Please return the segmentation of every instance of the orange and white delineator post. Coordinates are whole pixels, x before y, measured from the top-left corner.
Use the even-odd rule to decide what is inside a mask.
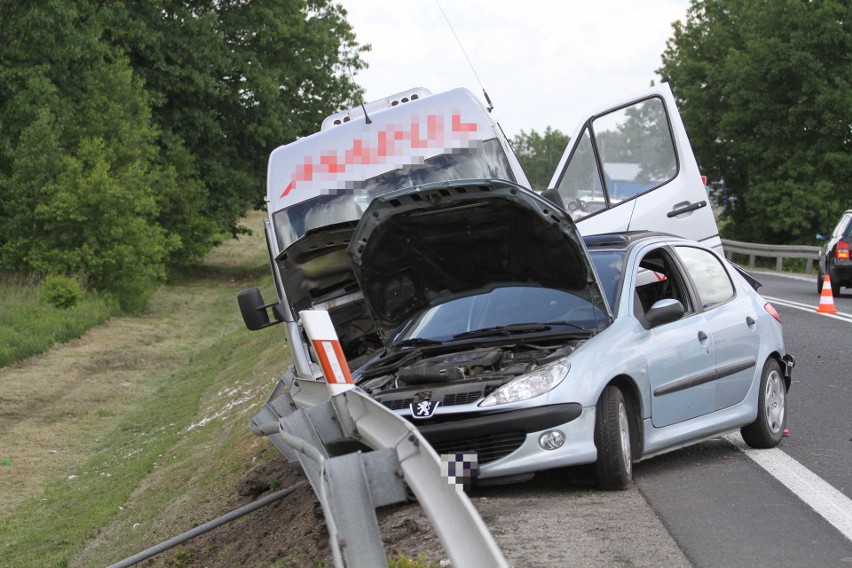
[[[339,394],[354,387],[353,380],[339,340],[328,312],[324,310],[305,310],[298,313],[301,323],[315,350],[327,382],[331,396]]]
[[[836,314],[837,312],[833,300],[832,288],[829,275],[825,274],[822,287],[819,304],[816,310],[817,313],[821,313]]]

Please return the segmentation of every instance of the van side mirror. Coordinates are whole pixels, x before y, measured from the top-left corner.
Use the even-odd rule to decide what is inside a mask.
[[[260,329],[274,325],[283,321],[280,317],[277,310],[273,309],[275,320],[270,320],[267,309],[277,307],[277,302],[265,304],[260,290],[255,287],[242,290],[238,294],[237,299],[244,322],[247,328],[252,331]]]
[[[815,237],[817,241],[818,240],[828,240],[828,236],[826,234],[822,233],[817,233]]]
[[[645,318],[652,327],[655,326],[675,321],[681,318],[684,314],[685,310],[681,302],[675,299],[668,298],[657,301],[651,307],[645,314]]]

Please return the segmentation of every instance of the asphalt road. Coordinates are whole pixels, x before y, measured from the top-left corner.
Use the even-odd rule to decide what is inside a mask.
[[[852,566],[852,541],[842,532],[844,512],[849,523],[848,503],[832,492],[824,493],[827,508],[847,506],[840,513],[840,530],[835,517],[832,524],[803,501],[802,494],[814,490],[814,483],[805,483],[791,490],[726,439],[717,439],[637,464],[634,472],[637,487],[691,563],[698,567],[772,566],[777,567]],[[849,499],[852,495],[852,368],[850,342],[852,335],[852,316],[848,321],[814,313],[819,300],[815,278],[797,279],[762,273],[758,276],[765,286],[759,292],[770,298],[782,317],[787,350],[798,359],[788,400],[788,426],[790,434],[779,447],[783,458],[792,458]],[[852,290],[835,300],[836,309],[852,315]],[[789,474],[791,468],[783,461],[780,474]]]

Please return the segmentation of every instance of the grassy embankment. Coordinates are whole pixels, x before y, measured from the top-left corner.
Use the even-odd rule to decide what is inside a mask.
[[[225,512],[221,509],[233,492],[233,485],[255,460],[265,460],[278,453],[266,440],[251,436],[246,424],[266,398],[287,359],[281,328],[251,334],[245,330],[235,302],[238,289],[263,282],[265,294],[270,294],[263,235],[257,234],[218,247],[195,272],[155,293],[147,313],[139,317],[115,317],[78,338],[40,355],[0,369],[0,558],[3,565],[21,567],[108,565]],[[105,312],[82,305],[81,312],[105,319]],[[246,222],[253,230],[259,227],[260,217],[255,215]],[[23,316],[42,317],[31,308],[24,308]]]
[[[56,343],[61,343],[79,337],[87,330],[104,322],[110,317],[112,311],[109,305],[103,298],[90,293],[86,294],[77,305],[69,309],[60,309],[42,301],[42,286],[30,286],[21,278],[0,273],[0,368],[16,361],[42,353],[49,349]]]

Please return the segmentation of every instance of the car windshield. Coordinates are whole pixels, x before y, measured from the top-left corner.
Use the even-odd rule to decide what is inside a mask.
[[[392,191],[435,182],[465,179],[497,179],[516,182],[507,159],[497,139],[491,139],[463,149],[454,149],[452,153],[435,156],[422,163],[406,165],[361,182],[355,182],[354,187],[344,190],[337,190],[303,201],[273,214],[279,247],[282,250],[312,230],[345,222],[358,221],[373,198]]]
[[[391,343],[398,344],[417,338],[443,341],[468,337],[496,335],[512,335],[536,332],[552,331],[559,332],[583,330],[595,331],[609,322],[606,313],[583,298],[565,291],[548,288],[525,286],[498,287],[488,292],[459,298],[430,307],[407,322]],[[470,333],[482,330],[482,334]]]

